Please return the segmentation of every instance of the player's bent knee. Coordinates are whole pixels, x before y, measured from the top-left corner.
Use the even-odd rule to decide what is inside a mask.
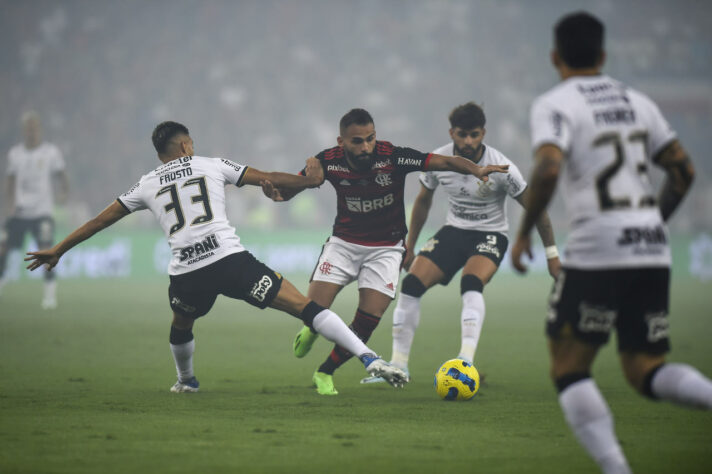
[[[484,283],[476,276],[472,274],[467,274],[462,276],[461,281],[461,295],[469,291],[474,291],[482,293],[484,288]]]
[[[401,293],[418,298],[422,296],[426,291],[427,289],[420,279],[414,275],[409,272],[403,280],[401,288]]]
[[[170,331],[169,340],[170,344],[177,345],[183,344],[189,342],[195,338],[192,332],[192,328],[179,328],[172,324]]]

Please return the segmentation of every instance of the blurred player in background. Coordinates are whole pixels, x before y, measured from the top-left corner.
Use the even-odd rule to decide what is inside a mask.
[[[530,231],[552,198],[559,176],[569,216],[569,236],[562,270],[551,293],[547,329],[552,376],[559,393],[559,402],[570,428],[604,473],[628,473],[630,469],[614,431],[611,412],[589,372],[600,347],[607,342],[613,329],[617,330],[620,361],[628,382],[643,395],[655,400],[665,400],[691,407],[712,409],[712,382],[689,365],[664,362],[669,348],[669,285],[671,257],[666,223],[690,188],[694,174],[693,165],[655,103],[641,93],[601,73],[604,58],[604,25],[588,13],[575,13],[562,18],[554,28],[555,46],[551,58],[563,82],[534,100],[531,112],[532,139],[536,162],[530,182],[530,201],[511,254],[516,269],[526,271],[521,259],[524,253],[530,254]],[[666,180],[656,200],[647,173],[651,161],[666,172]]]
[[[323,307],[330,307],[339,291],[350,282],[358,280],[359,303],[351,328],[364,342],[368,340],[395,295],[404,252],[404,239],[407,233],[404,205],[404,187],[407,173],[426,170],[450,171],[467,175],[472,174],[486,181],[489,173],[507,171],[507,165],[479,166],[464,158],[425,153],[409,148],[395,146],[385,141],[377,141],[374,122],[370,114],[362,109],[352,109],[340,119],[338,146],[325,150],[307,160],[308,164],[318,165],[320,184],[327,179],[337,191],[337,213],[332,235],[327,241],[311,278],[308,296]],[[338,394],[333,383],[333,373],[353,355],[348,350],[337,345],[312,377],[319,394],[334,395]],[[307,354],[318,335],[306,325],[298,334],[294,342],[295,355],[300,358]],[[265,182],[264,193],[276,200],[288,200],[298,192],[280,189]]]
[[[377,357],[344,323],[336,314],[307,299],[288,281],[256,259],[244,248],[226,216],[225,201],[225,185],[260,185],[265,179],[286,189],[301,189],[319,185],[323,179],[318,175],[297,176],[285,173],[268,173],[224,159],[194,156],[193,142],[186,127],[176,122],[163,122],[154,129],[152,140],[162,165],[145,175],[129,190],[112,203],[96,217],[77,229],[51,249],[29,253],[29,269],[34,270],[45,264],[51,269],[68,250],[134,211],[149,208],[164,230],[172,251],[168,272],[170,276],[169,301],[174,314],[169,338],[179,380],[170,388],[171,392],[197,392],[200,386],[193,372],[193,355],[195,344],[192,328],[196,319],[208,313],[219,294],[242,300],[261,309],[269,306],[297,317],[330,340],[357,354],[370,374],[386,377],[395,387],[406,382],[405,374]]]
[[[484,142],[486,117],[482,108],[472,102],[455,107],[449,117],[452,142],[433,151],[437,154],[461,156],[479,165],[509,165],[508,174],[493,174],[486,183],[474,177],[446,171],[428,171],[420,174],[421,188],[412,210],[404,266],[409,271],[403,280],[401,290],[393,316],[393,346],[391,363],[408,373],[408,360],[415,332],[420,321],[420,301],[424,293],[437,283],[447,285],[456,273],[463,268],[460,286],[463,305],[461,315],[461,347],[457,357],[472,365],[485,316],[484,288],[497,271],[508,246],[505,199],[508,195],[525,207],[529,192],[526,183],[516,165],[499,151]],[[448,195],[449,209],[445,225],[427,242],[415,258],[413,251],[421,231],[427,219],[435,191],[439,184]],[[537,222],[537,229],[545,247],[549,272],[555,279],[561,269],[549,216],[544,212]],[[385,382],[382,378],[368,377],[362,383]]]
[[[57,186],[57,199],[61,204],[66,201],[69,189],[63,156],[58,147],[51,143],[42,141],[42,133],[40,119],[35,111],[24,113],[22,120],[23,142],[16,145],[9,151],[5,182],[5,204],[8,217],[0,236],[0,293],[7,282],[5,272],[9,251],[21,249],[27,232],[31,234],[39,249],[50,248],[53,242],[54,223],[53,216],[55,182]],[[48,269],[44,275],[44,290],[41,304],[43,309],[53,309],[57,307],[55,273]]]

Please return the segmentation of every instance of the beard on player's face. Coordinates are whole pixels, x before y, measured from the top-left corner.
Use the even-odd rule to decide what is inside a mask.
[[[353,153],[348,150],[345,150],[348,157],[350,161],[356,169],[362,171],[370,169],[372,163],[373,153],[361,153],[357,155]]]
[[[481,146],[481,142],[477,147],[469,146],[465,146],[461,148],[455,145],[455,154],[462,157],[472,160],[476,159],[478,153],[482,145]]]

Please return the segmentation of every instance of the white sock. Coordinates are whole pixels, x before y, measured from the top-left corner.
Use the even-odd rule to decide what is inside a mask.
[[[708,379],[697,370],[689,365],[674,363],[667,363],[654,374],[652,381],[652,393],[660,399],[665,400],[685,406],[712,410],[712,380]]]
[[[461,316],[461,347],[458,357],[472,364],[485,317],[485,304],[483,294],[477,291],[466,291],[462,296],[463,306]]]
[[[409,355],[413,341],[415,332],[419,324],[420,318],[420,299],[422,298],[400,293],[393,315],[392,344],[392,356],[391,361],[392,365],[405,370],[408,366]]]
[[[182,382],[189,380],[194,376],[193,367],[193,355],[195,348],[195,338],[190,341],[182,344],[173,345],[175,344],[170,344],[171,349],[176,367],[178,380]]]
[[[312,324],[316,331],[330,341],[344,348],[356,356],[360,356],[366,353],[373,353],[343,321],[337,314],[328,309],[324,309],[314,317]]]
[[[50,280],[45,280],[44,285],[44,294],[43,298],[46,300],[52,300],[52,301],[56,300],[56,279]]]
[[[579,441],[599,466],[604,473],[630,473],[631,471],[614,431],[613,420],[608,406],[594,381],[590,377],[569,385],[559,395],[559,402],[567,422]]]

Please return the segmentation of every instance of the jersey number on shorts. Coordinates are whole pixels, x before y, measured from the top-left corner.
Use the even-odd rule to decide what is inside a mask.
[[[626,196],[618,197],[612,197],[609,188],[609,182],[620,170],[626,158],[624,151],[622,139],[618,133],[606,133],[601,135],[594,140],[593,145],[595,147],[612,145],[615,151],[615,158],[613,162],[601,171],[596,180],[596,185],[601,211],[627,208],[631,207],[631,198]],[[644,148],[647,142],[647,132],[643,131],[631,132],[627,139],[629,143],[641,142]],[[655,206],[655,197],[648,195],[644,195],[640,199],[637,207],[650,207]],[[647,181],[647,168],[646,163],[642,162],[637,164],[636,169],[639,174]]]
[[[200,193],[191,197],[191,202],[196,203],[201,202],[204,210],[204,214],[193,219],[190,225],[196,225],[211,221],[213,217],[206,186],[205,177],[197,177],[187,180],[182,186],[182,188],[193,185],[198,187]],[[157,197],[168,192],[171,200],[164,208],[166,212],[174,212],[176,217],[177,222],[171,226],[169,233],[172,234],[182,229],[185,225],[185,219],[179,198],[176,184],[172,184],[161,188],[156,195]]]

